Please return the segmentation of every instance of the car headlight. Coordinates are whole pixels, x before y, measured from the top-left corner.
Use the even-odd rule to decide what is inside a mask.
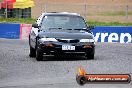
[[[94,42],[94,39],[81,39],[80,42]]]
[[[58,41],[54,38],[41,38],[41,41],[51,41],[56,42]]]

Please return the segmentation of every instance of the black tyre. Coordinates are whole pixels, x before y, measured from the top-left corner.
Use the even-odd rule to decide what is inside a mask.
[[[30,44],[31,44],[30,39],[30,34],[29,36],[29,43],[30,49],[29,56],[32,57],[36,57],[36,49],[32,48]]]
[[[86,58],[91,60],[94,59],[94,54],[88,54],[87,53]]]
[[[32,57],[36,57],[36,50],[30,46],[30,51],[29,56]]]
[[[43,59],[43,52],[41,50],[37,49],[36,52],[36,60],[38,61],[42,61]]]

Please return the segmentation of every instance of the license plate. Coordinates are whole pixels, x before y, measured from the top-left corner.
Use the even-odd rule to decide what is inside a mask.
[[[62,50],[75,50],[75,46],[66,45],[62,45]]]

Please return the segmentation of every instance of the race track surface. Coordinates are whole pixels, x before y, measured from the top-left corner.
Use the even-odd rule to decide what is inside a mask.
[[[43,57],[48,59],[45,61],[36,61],[35,58],[30,58],[29,55],[29,48],[27,39],[22,41],[18,40],[0,39],[0,88],[80,88],[81,86],[77,84],[75,79],[77,71],[77,69],[80,65],[85,69],[88,74],[111,74],[130,74],[132,77],[132,44],[128,44],[110,43],[97,43],[96,45],[96,49],[95,60],[88,60],[87,61],[85,57],[77,56],[67,56],[58,58],[50,57]],[[132,88],[132,83],[128,84],[87,84],[82,87],[83,88]]]

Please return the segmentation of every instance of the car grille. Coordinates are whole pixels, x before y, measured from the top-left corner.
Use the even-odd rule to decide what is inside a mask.
[[[68,43],[78,43],[80,41],[76,39],[74,40],[64,40],[58,39],[59,42]]]

